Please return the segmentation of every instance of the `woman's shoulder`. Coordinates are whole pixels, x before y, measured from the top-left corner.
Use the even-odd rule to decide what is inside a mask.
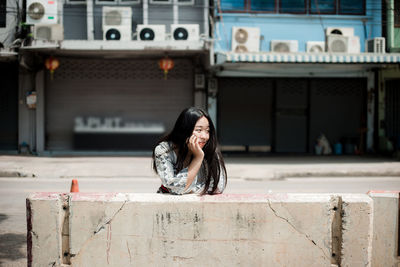
[[[161,142],[155,147],[154,152],[156,156],[171,152],[173,149],[172,143],[167,141],[162,141],[164,142]]]

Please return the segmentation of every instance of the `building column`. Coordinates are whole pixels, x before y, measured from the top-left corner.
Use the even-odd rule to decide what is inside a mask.
[[[370,72],[368,73],[367,82],[367,122],[366,143],[366,151],[368,152],[372,152],[374,147],[374,125],[375,103],[375,74],[374,72]]]
[[[45,105],[44,82],[45,74],[43,70],[40,70],[36,75],[36,81],[35,88],[37,96],[36,113],[36,152],[39,154],[43,153],[45,148]]]

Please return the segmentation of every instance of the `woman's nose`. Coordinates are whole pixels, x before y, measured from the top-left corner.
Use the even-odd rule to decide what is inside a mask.
[[[207,133],[204,131],[203,130],[200,134],[200,137],[204,139],[208,138],[207,137]]]

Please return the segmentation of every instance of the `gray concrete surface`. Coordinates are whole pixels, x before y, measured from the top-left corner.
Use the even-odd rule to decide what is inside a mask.
[[[0,202],[0,266],[26,266],[26,233],[25,198],[32,192],[68,192],[72,178],[79,179],[80,192],[121,192],[144,193],[154,192],[160,181],[152,171],[150,157],[123,156],[115,157],[106,156],[100,157],[77,156],[69,157],[45,157],[0,155]],[[311,192],[330,193],[365,193],[370,190],[400,190],[400,162],[390,159],[375,157],[343,156],[285,156],[251,157],[225,156],[228,171],[229,183],[225,193]]]
[[[59,266],[63,261],[74,266],[270,266],[303,266],[312,267],[331,266],[332,261],[341,266],[362,266],[371,267],[372,221],[372,200],[365,194],[345,194],[341,195],[321,194],[277,193],[259,195],[227,194],[199,197],[194,195],[176,196],[158,194],[98,193],[63,194],[53,193],[36,193],[29,196],[30,246],[33,266]],[[340,256],[333,255],[332,245],[342,248]]]
[[[256,179],[261,180],[278,179],[289,177],[332,176],[400,176],[400,162],[392,159],[376,157],[344,156],[297,156],[265,157],[241,157],[227,156],[225,159],[229,178]],[[46,157],[24,156],[8,156],[2,155],[0,159],[0,177],[26,177],[49,178],[82,178],[86,177],[95,178],[106,178],[110,177],[127,178],[153,178],[154,174],[151,168],[151,157],[89,157],[85,156],[79,157]]]

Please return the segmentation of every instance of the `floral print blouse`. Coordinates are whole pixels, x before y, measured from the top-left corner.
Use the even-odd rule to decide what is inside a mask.
[[[190,186],[185,190],[185,187],[187,183],[188,171],[187,167],[178,172],[175,167],[177,159],[177,155],[175,153],[171,142],[167,142],[163,141],[155,149],[155,164],[163,186],[167,188],[171,194],[175,194],[200,193],[203,191],[205,185],[206,173],[206,168],[203,160],[203,163],[198,173]],[[225,188],[226,184],[226,178],[223,171],[221,171],[219,182],[217,188],[217,193],[222,193]],[[209,189],[211,193],[213,185],[213,181],[210,182]]]

